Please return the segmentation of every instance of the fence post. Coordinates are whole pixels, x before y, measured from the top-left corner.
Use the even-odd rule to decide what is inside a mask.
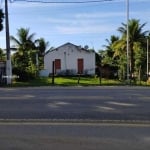
[[[55,62],[53,60],[52,65],[52,83],[54,86],[54,74],[55,66]]]

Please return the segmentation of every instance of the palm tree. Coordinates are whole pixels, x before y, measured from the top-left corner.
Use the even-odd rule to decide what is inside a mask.
[[[113,35],[110,37],[110,40],[106,39],[107,45],[104,45],[105,49],[105,53],[103,54],[105,54],[102,61],[104,64],[108,64],[111,65],[111,66],[116,64],[116,57],[114,57],[114,52],[115,52],[113,48],[113,44],[120,39],[118,38],[120,37]]]
[[[1,8],[0,10],[0,30],[1,32],[3,28],[3,24],[4,14]]]
[[[114,53],[113,44],[120,39],[118,38],[120,37],[113,35],[110,37],[110,40],[106,39],[106,41],[108,44],[109,45],[104,45],[105,49],[106,47],[107,54],[109,57],[113,57]]]
[[[49,42],[46,42],[44,38],[40,38],[36,40],[35,41],[35,45],[37,45],[36,48],[38,48],[39,52],[39,55],[43,55],[47,49],[49,45]]]
[[[23,52],[24,53],[26,51],[32,49],[30,48],[34,48],[34,41],[33,43],[34,39],[35,33],[31,34],[29,34],[29,28],[21,28],[17,30],[17,35],[18,39],[13,36],[10,36],[11,41],[16,45],[13,46],[17,47],[18,50]]]
[[[36,40],[35,39],[36,50],[38,51],[37,55],[38,53],[39,62],[39,66],[41,69],[44,65],[44,56],[45,52],[47,49],[49,45],[49,42],[46,42],[44,38],[40,38]]]
[[[34,38],[35,34],[34,33],[30,34],[29,33],[29,28],[21,28],[17,30],[17,38],[13,36],[10,36],[11,41],[14,43],[13,47],[15,47],[17,51],[16,52],[13,56],[13,63],[15,68],[20,69],[18,70],[23,72],[26,71],[28,73],[30,72],[31,74],[35,72],[36,69],[35,64],[35,57],[33,53],[34,53],[33,50],[35,49]],[[23,74],[22,72],[21,74]]]
[[[148,31],[144,31],[143,33],[143,29],[146,24],[147,23],[141,24],[140,25],[140,21],[135,19],[131,19],[131,21],[130,19],[128,23],[129,31],[129,52],[130,58],[129,56],[130,64],[130,76],[132,76],[135,70],[134,71],[135,67],[135,60],[134,56],[137,49],[137,45],[138,46],[138,50],[142,45],[142,44],[145,39],[145,37]],[[120,50],[120,53],[122,53],[126,51],[126,44],[127,28],[127,24],[122,23],[122,27],[119,27],[118,30],[122,35],[122,36],[121,40],[120,40],[115,43],[115,48],[116,48],[115,50],[117,54]]]
[[[103,75],[104,76],[113,78],[117,71],[117,62],[116,57],[112,57],[114,56],[114,50],[112,46],[114,42],[115,42],[120,38],[117,36],[113,35],[110,37],[110,41],[109,39],[106,39],[107,45],[103,45],[103,47],[106,49],[102,50],[101,50],[98,52],[99,54],[100,61],[98,61],[102,64],[100,65],[101,67],[101,72],[104,72],[102,73]],[[107,71],[104,70],[106,69],[103,69],[106,65],[108,69],[109,67],[109,72]]]
[[[34,45],[34,38],[35,34],[33,33],[34,34],[29,34],[29,28],[25,29],[26,28],[21,28],[17,30],[17,38],[13,37],[15,36],[10,36],[11,41],[14,43],[13,48],[14,46],[17,50],[17,54],[19,57],[18,63],[20,63],[24,61],[25,63],[26,64],[28,60],[28,56],[31,50],[33,50],[35,46]]]

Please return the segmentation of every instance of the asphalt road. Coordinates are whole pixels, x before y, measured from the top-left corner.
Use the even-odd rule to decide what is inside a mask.
[[[44,87],[12,88],[0,88],[0,119],[47,119],[54,120],[52,119],[79,120],[105,120],[140,121],[150,121],[150,87],[140,87],[124,86],[116,87],[110,86],[112,87],[99,86],[101,87]]]
[[[41,150],[95,150],[146,150],[150,149],[150,87],[130,87],[126,86],[122,87],[107,87],[103,86],[101,87],[51,87],[5,88],[0,88],[0,149],[5,150],[34,150],[32,149]],[[109,121],[109,123],[104,123],[105,121]]]
[[[68,124],[62,123],[56,124],[58,123],[42,124],[35,124],[30,123],[26,124],[19,123],[12,123],[8,124],[2,123],[0,125],[0,149],[3,150],[150,150],[150,125],[145,125],[111,124]]]

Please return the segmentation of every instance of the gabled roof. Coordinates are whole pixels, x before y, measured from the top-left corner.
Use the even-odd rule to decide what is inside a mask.
[[[66,43],[58,47],[51,50],[47,51],[45,55],[49,53],[50,52],[55,51],[61,47],[68,45],[74,46],[75,47],[79,50],[85,51],[88,52],[92,52],[88,50],[84,48],[83,48],[80,46],[78,46],[69,42]]]

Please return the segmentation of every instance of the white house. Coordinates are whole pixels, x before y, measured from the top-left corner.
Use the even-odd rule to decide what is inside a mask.
[[[91,75],[95,74],[95,52],[87,50],[83,48],[80,47],[82,46],[77,46],[71,43],[66,43],[66,44],[59,46],[59,47],[47,52],[44,57],[44,67],[46,71],[50,74],[54,71],[55,74],[73,75],[80,74]]]

